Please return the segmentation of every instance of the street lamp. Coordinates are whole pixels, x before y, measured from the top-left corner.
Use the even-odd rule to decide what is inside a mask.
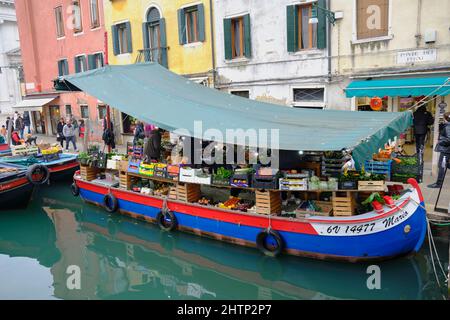
[[[318,24],[319,20],[318,19],[318,10],[322,10],[324,11],[326,16],[331,24],[335,25],[336,19],[335,13],[325,8],[318,6],[318,4],[317,3],[313,3],[312,8],[311,17],[309,20],[309,24]]]

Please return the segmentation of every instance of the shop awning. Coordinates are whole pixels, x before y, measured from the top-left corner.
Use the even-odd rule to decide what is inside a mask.
[[[435,77],[433,78],[408,78],[396,79],[376,80],[354,81],[345,89],[347,98],[358,97],[381,97],[385,96],[396,97],[421,96],[435,95],[444,96],[450,94],[450,78],[446,77]]]
[[[22,112],[25,111],[38,111],[42,112],[42,107],[47,104],[51,102],[57,98],[57,96],[53,96],[53,97],[40,98],[34,99],[25,99],[20,102],[15,106],[12,108],[16,111]]]
[[[227,130],[253,130],[258,134],[264,135],[264,130],[276,129],[279,134],[279,144],[270,140],[270,130],[265,137],[269,136],[268,147],[283,150],[312,151],[338,151],[344,149],[354,149],[353,155],[357,161],[365,159],[390,139],[405,131],[412,123],[412,113],[362,112],[300,109],[261,102],[232,95],[197,84],[181,76],[175,74],[155,63],[143,63],[123,66],[107,66],[103,68],[82,73],[60,77],[55,83],[55,87],[62,90],[81,90],[101,100],[122,112],[170,131],[183,128],[191,137],[233,144],[242,144],[231,135],[227,135]],[[210,136],[206,135],[207,129],[215,129]]]

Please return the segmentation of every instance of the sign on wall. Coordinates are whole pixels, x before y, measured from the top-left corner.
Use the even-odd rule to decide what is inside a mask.
[[[436,61],[437,57],[437,50],[435,49],[421,49],[423,50],[418,50],[399,52],[397,55],[397,64],[406,64],[419,62]]]

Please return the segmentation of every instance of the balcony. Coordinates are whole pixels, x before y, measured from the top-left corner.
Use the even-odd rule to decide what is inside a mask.
[[[138,50],[138,55],[135,63],[154,62],[156,62],[166,67],[167,67],[167,47],[160,47],[156,48],[149,48]]]

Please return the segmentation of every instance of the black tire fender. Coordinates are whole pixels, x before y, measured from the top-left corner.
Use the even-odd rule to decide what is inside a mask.
[[[35,185],[40,185],[44,184],[48,182],[50,177],[50,172],[47,166],[39,164],[34,164],[28,168],[27,173],[26,171],[26,176],[29,181],[30,182]],[[42,178],[38,180],[34,180],[33,178],[33,174],[43,174]]]
[[[80,193],[80,191],[78,186],[74,181],[71,186],[71,190],[72,194],[74,197],[78,197]]]
[[[109,193],[105,195],[103,199],[103,205],[106,211],[110,213],[113,213],[117,211],[118,207],[118,201],[116,197],[113,194]]]
[[[257,236],[256,241],[257,247],[263,254],[267,256],[274,257],[278,256],[283,250],[285,246],[284,242],[279,232],[270,228],[269,228],[260,232]],[[266,242],[267,237],[268,237],[271,236],[275,241],[275,243],[273,247],[269,247]]]
[[[178,225],[178,222],[176,217],[172,211],[168,210],[163,210],[158,213],[156,217],[156,221],[160,228],[165,231],[172,231],[176,229]]]

